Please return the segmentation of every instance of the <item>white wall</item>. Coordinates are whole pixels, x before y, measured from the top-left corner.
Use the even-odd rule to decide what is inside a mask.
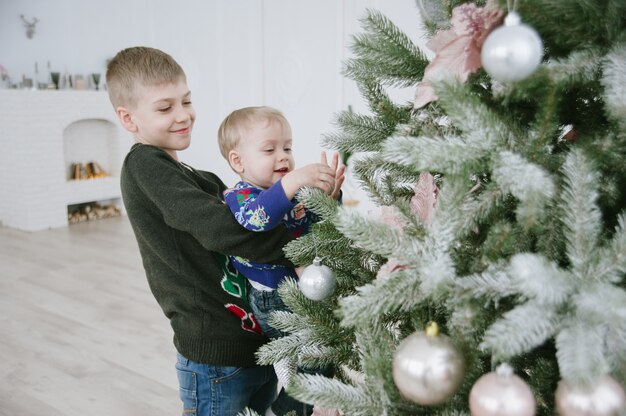
[[[362,30],[358,19],[364,17],[366,8],[379,9],[418,44],[423,44],[417,8],[413,0],[111,0],[105,2],[90,0],[0,0],[0,63],[6,67],[14,79],[33,77],[35,62],[39,64],[41,82],[47,75],[46,62],[50,62],[53,70],[85,75],[92,72],[104,72],[106,60],[122,48],[138,45],[157,47],[171,54],[186,71],[198,117],[191,147],[181,154],[181,159],[198,168],[214,171],[228,183],[236,179],[219,154],[216,143],[216,130],[222,118],[235,108],[250,105],[271,105],[283,110],[292,123],[295,142],[295,155],[298,165],[317,161],[320,136],[333,130],[332,115],[350,105],[358,112],[366,109],[353,83],[341,76],[342,63],[348,56],[351,37]],[[39,18],[33,39],[27,39],[20,15]],[[406,90],[394,94],[400,99],[409,100],[414,91]]]

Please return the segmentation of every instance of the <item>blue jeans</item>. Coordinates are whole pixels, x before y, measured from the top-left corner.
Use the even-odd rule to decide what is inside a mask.
[[[177,354],[176,370],[179,382],[180,397],[183,403],[183,416],[235,416],[247,407],[262,415],[275,399],[277,390],[277,379],[272,366],[256,366],[248,368],[210,365],[197,363]]]
[[[249,283],[247,283],[248,302],[264,334],[268,337],[272,339],[283,337],[288,334],[269,325],[268,321],[270,316],[273,311],[289,311],[289,310],[280,297],[277,290],[267,291],[256,289]]]
[[[248,283],[247,285],[248,295],[248,300],[252,310],[261,328],[266,335],[271,338],[280,338],[288,334],[269,325],[268,320],[271,312],[278,310],[290,311],[289,309],[283,302],[279,295],[277,290],[269,291],[257,290]],[[313,411],[313,406],[298,401],[288,395],[283,387],[271,407],[274,414],[281,416],[293,411],[299,416],[304,416],[311,415]],[[322,374],[326,376],[332,376],[333,373],[332,369],[323,369],[309,370],[299,367],[297,372],[308,374]]]

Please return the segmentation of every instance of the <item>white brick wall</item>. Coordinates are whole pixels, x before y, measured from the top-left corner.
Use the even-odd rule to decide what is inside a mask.
[[[67,206],[71,204],[120,198],[119,175],[122,160],[131,144],[131,136],[120,128],[106,93],[101,91],[48,91],[0,90],[0,221],[2,225],[28,231],[34,231],[57,227],[67,226]],[[68,181],[69,165],[76,161],[84,163],[93,160],[97,162],[113,177],[102,179],[78,181]],[[85,158],[85,160],[72,160],[75,158]]]

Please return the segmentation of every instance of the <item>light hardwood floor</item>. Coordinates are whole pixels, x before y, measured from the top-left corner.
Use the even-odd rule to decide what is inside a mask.
[[[29,233],[0,227],[0,416],[39,416],[156,416],[181,414],[174,366],[175,353],[170,325],[149,291],[136,244],[127,218],[120,217],[73,225],[65,228]]]

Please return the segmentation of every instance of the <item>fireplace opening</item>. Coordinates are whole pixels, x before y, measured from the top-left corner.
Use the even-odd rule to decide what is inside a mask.
[[[111,217],[120,215],[121,204],[120,199],[119,175],[122,159],[120,155],[121,138],[118,134],[118,127],[109,120],[93,118],[86,118],[71,123],[63,131],[65,162],[65,199],[67,207],[68,224],[75,224],[81,222]]]
[[[83,222],[115,217],[120,216],[121,214],[120,210],[114,201],[92,201],[94,202],[89,202],[71,205],[68,205],[68,224],[75,224]]]
[[[63,133],[64,139],[65,167],[67,180],[97,179],[109,176],[118,176],[120,168],[120,161],[118,156],[120,152],[120,142],[115,125],[108,120],[96,119],[84,119],[75,122],[66,127]]]

